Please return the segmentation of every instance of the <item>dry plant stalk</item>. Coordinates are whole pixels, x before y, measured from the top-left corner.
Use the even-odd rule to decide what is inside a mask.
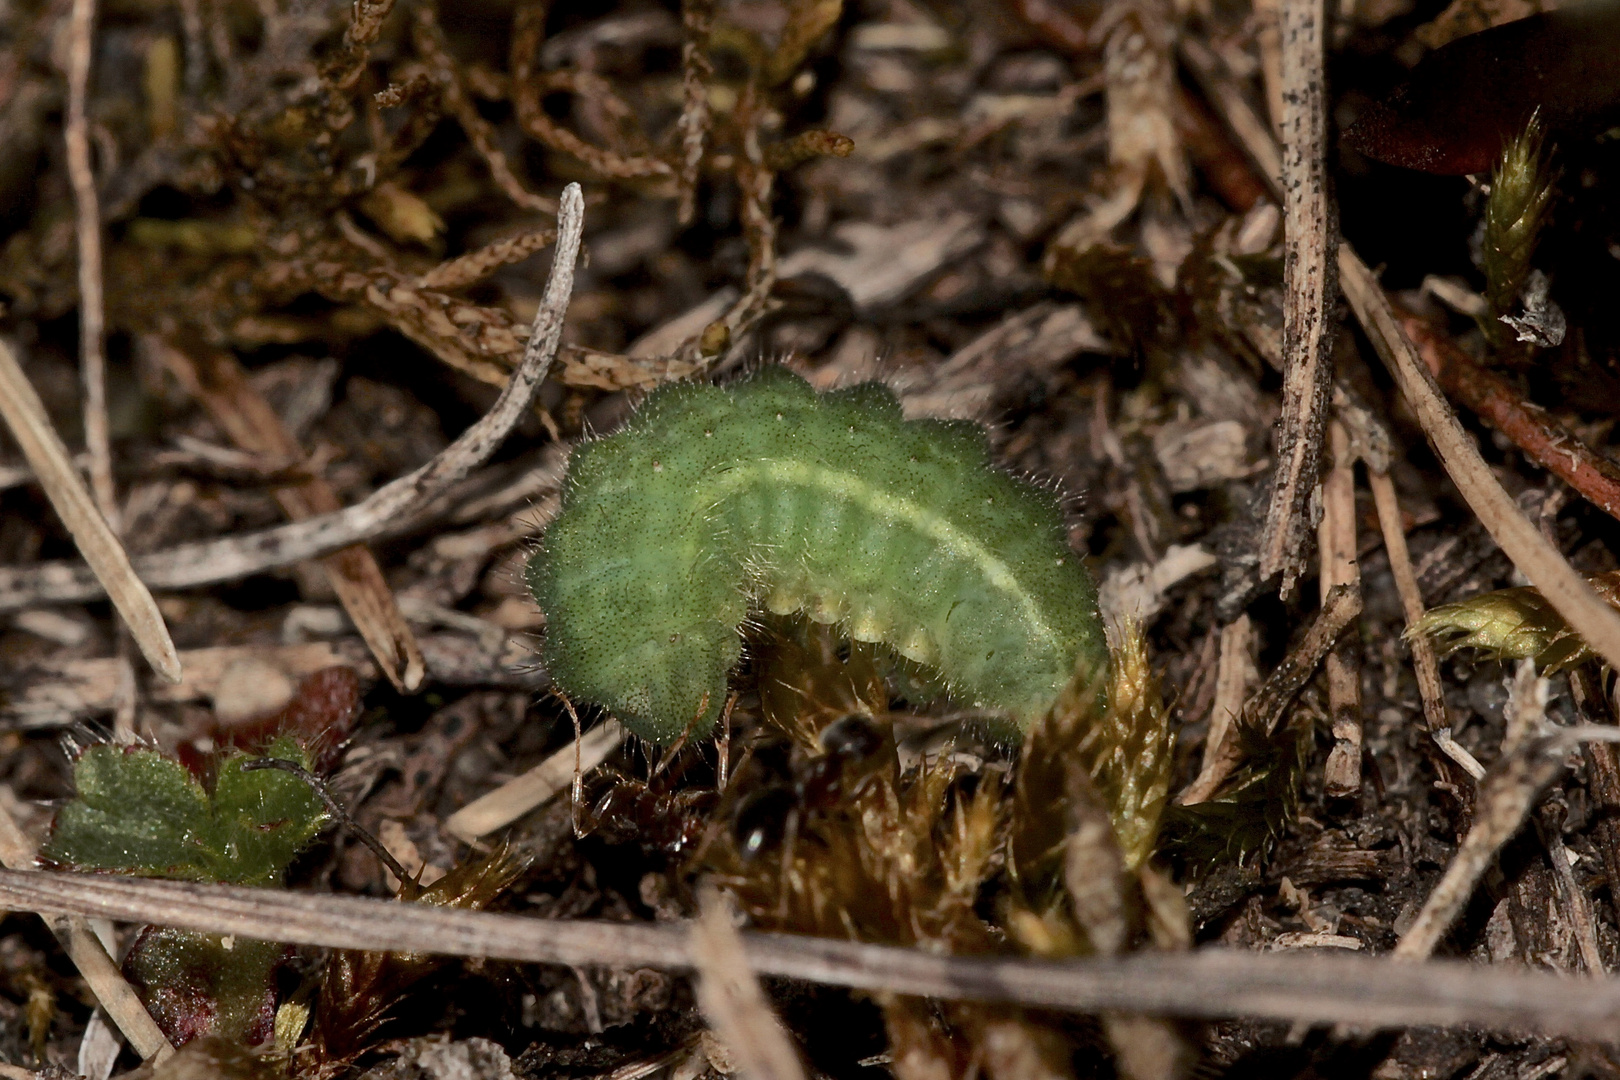
[[[35,664],[25,673],[5,680],[5,698],[0,711],[11,728],[23,730],[59,727],[113,712],[128,689],[124,674],[128,667],[119,657],[50,659]],[[369,649],[357,637],[267,647],[261,644],[213,647],[179,652],[185,675],[177,684],[160,683],[146,689],[146,700],[161,704],[208,702],[213,698],[224,672],[237,661],[254,660],[268,663],[296,680],[329,666],[350,666],[368,683],[380,677]],[[461,632],[420,636],[429,677],[442,685],[539,691],[544,675],[532,668],[532,650],[510,636],[493,647]]]
[[[1571,853],[1563,841],[1561,833],[1563,814],[1550,805],[1543,805],[1537,819],[1537,831],[1546,849],[1558,886],[1559,900],[1564,909],[1565,918],[1572,927],[1581,958],[1587,974],[1594,977],[1605,977],[1608,972],[1598,940],[1597,925],[1590,897],[1574,874]]]
[[[1397,321],[1443,389],[1508,438],[1532,461],[1558,476],[1594,505],[1620,521],[1620,466],[1592,449],[1539,406],[1526,400],[1513,385],[1469,356],[1444,333],[1426,319],[1397,305],[1393,308]]]
[[[1214,795],[1239,759],[1239,752],[1235,744],[1238,737],[1236,725],[1251,686],[1259,679],[1253,657],[1254,638],[1251,617],[1246,613],[1220,630],[1216,680],[1207,735],[1198,776],[1178,795],[1178,805],[1191,805],[1208,800]]]
[[[1620,758],[1613,744],[1595,741],[1584,742],[1582,748],[1588,769],[1588,788],[1598,812],[1595,816],[1597,847],[1605,870],[1611,881],[1620,881]],[[1612,706],[1603,691],[1601,682],[1590,668],[1573,670],[1570,675],[1571,694],[1582,723],[1598,726],[1615,724]]]
[[[1426,636],[1410,632],[1424,617],[1424,606],[1406,540],[1397,494],[1387,470],[1369,469],[1369,480],[1392,573],[1402,605],[1408,631],[1407,636],[1427,729],[1442,752],[1475,781],[1484,777],[1485,769],[1454,740],[1434,647]]]
[[[269,264],[262,276],[265,286],[286,292],[314,291],[335,302],[363,305],[380,314],[388,324],[453,368],[490,385],[505,387],[511,366],[522,351],[521,327],[505,308],[479,306],[418,285],[411,275],[386,264],[362,271],[354,269],[344,260],[353,252],[328,250],[300,261]]]
[[[1191,1017],[1249,1017],[1394,1028],[1462,1025],[1600,1040],[1611,1038],[1620,1017],[1620,986],[1609,980],[1574,982],[1555,974],[1458,962],[1396,963],[1378,958],[1265,954],[1217,949],[1194,952],[1142,952],[1119,958],[1057,962],[1004,957],[939,955],[925,950],[810,937],[747,933],[741,935],[750,965],[756,972],[878,992],[1004,1003],[1085,1013],[1112,1011]],[[433,907],[379,899],[80,874],[0,870],[0,904],[14,910],[86,915],[291,943],[373,951],[405,951],[572,965],[691,967],[689,928],[681,923],[644,924],[545,919]]]
[[[91,488],[100,511],[114,533],[119,532],[119,513],[113,476],[106,394],[105,307],[100,206],[90,152],[90,139],[87,113],[96,5],[95,0],[73,0],[69,24],[68,67],[69,97],[64,136],[68,171],[76,208],[80,305],[80,358],[86,447],[89,455]]]
[[[354,0],[352,21],[345,31],[339,49],[320,73],[327,100],[325,121],[330,133],[340,132],[353,122],[354,114],[350,99],[351,93],[363,73],[370,54],[370,47],[379,37],[383,23],[394,7],[394,0]]]
[[[601,79],[582,83],[575,72],[539,73],[534,67],[544,31],[546,5],[526,4],[519,7],[515,15],[509,61],[512,99],[519,125],[528,135],[545,145],[576,158],[601,177],[622,180],[673,177],[675,172],[668,162],[650,154],[627,154],[590,143],[551,118],[541,104],[546,92],[588,90],[596,104],[620,116],[630,115],[630,111]],[[432,26],[426,17],[419,15],[419,26]]]
[[[759,100],[760,88],[753,78],[744,87],[733,117],[741,132],[741,149],[734,172],[742,197],[740,216],[750,255],[743,292],[717,323],[704,331],[704,338],[718,325],[725,337],[707,343],[700,339],[689,342],[679,353],[680,360],[715,359],[729,346],[736,343],[767,311],[770,294],[776,282],[777,228],[770,208],[776,174],[765,162],[759,134],[767,111]]]
[[[1243,707],[1240,723],[1267,734],[1275,733],[1287,707],[1331,650],[1339,636],[1362,611],[1361,593],[1345,585],[1337,585],[1330,590],[1316,618],[1300,642],[1283,660]],[[1238,740],[1230,737],[1223,742],[1220,756],[1206,765],[1197,780],[1182,792],[1177,801],[1180,805],[1187,806],[1210,800],[1243,759],[1244,752]]]
[[[1252,5],[1257,25],[1255,33],[1256,45],[1259,54],[1267,112],[1273,130],[1280,130],[1283,126],[1285,110],[1282,70],[1282,43],[1278,0],[1254,0]]]
[[[124,547],[97,507],[74,467],[71,456],[51,424],[44,407],[7,342],[0,340],[0,413],[85,560],[92,578],[107,594],[151,666],[172,683],[181,680],[181,664],[171,637],[153,596],[132,567]]]
[[[1343,586],[1360,595],[1361,581],[1357,547],[1353,457],[1349,435],[1342,423],[1336,420],[1329,425],[1329,439],[1333,465],[1323,485],[1324,514],[1318,531],[1321,598],[1324,605],[1333,587]],[[1325,765],[1325,791],[1332,798],[1354,797],[1361,787],[1362,734],[1360,664],[1352,646],[1341,641],[1325,658],[1332,731],[1335,744]]]
[[[447,291],[464,288],[483,280],[503,266],[518,262],[553,244],[556,238],[555,229],[539,228],[525,231],[446,261],[420,275],[415,283],[421,289]]]
[[[561,201],[557,247],[545,293],[536,313],[522,362],[489,412],[424,466],[383,486],[363,501],[339,511],[255,533],[174,547],[136,559],[144,578],[163,588],[181,588],[227,581],[262,570],[320,557],[347,546],[373,540],[412,526],[435,499],[490,456],[525,413],[555,359],[571,289],[583,222],[583,196],[577,184],[570,184]],[[43,602],[72,602],[97,598],[104,588],[93,573],[71,563],[46,563],[19,569],[0,568],[0,610],[13,610]],[[64,469],[70,471],[65,450],[58,445]],[[0,405],[15,400],[0,393]]]
[[[1337,291],[1332,254],[1335,229],[1327,185],[1327,128],[1324,63],[1326,30],[1323,0],[1280,0],[1284,115],[1282,169],[1284,224],[1283,401],[1281,425],[1277,438],[1277,464],[1260,552],[1259,574],[1263,581],[1281,573],[1281,594],[1287,598],[1302,567],[1308,524],[1308,503],[1317,483],[1327,406],[1332,379],[1330,307]]]
[[[682,0],[683,39],[682,48],[682,110],[676,126],[680,134],[681,154],[677,178],[679,197],[676,221],[683,226],[691,224],[696,212],[696,194],[705,141],[709,134],[711,119],[709,107],[708,84],[713,75],[713,67],[708,56],[708,48],[716,4],[714,0]]]
[[[1452,481],[1499,546],[1594,652],[1612,666],[1620,667],[1620,614],[1604,602],[1528,519],[1498,482],[1448,405],[1411,343],[1402,332],[1387,297],[1367,267],[1346,243],[1339,248],[1340,278],[1353,311],[1397,381]]]
[[[1175,117],[1178,134],[1190,159],[1211,190],[1235,213],[1245,214],[1261,201],[1276,195],[1260,180],[1258,169],[1201,99],[1178,85]]]
[[[533,768],[473,801],[450,816],[443,825],[446,831],[469,844],[512,823],[566,789],[575,777],[592,771],[617,749],[623,741],[624,731],[616,720],[607,720],[567,747],[558,751]]]
[[[1273,199],[1282,202],[1282,153],[1273,127],[1254,110],[1238,81],[1231,75],[1224,62],[1208,45],[1190,35],[1181,39],[1180,54],[1203,90],[1242,147]],[[1275,12],[1273,8],[1273,33]]]
[[[448,108],[489,168],[492,180],[513,203],[525,209],[543,213],[556,213],[554,201],[529,191],[513,171],[505,153],[499,147],[494,126],[481,116],[463,84],[459,67],[450,54],[431,7],[416,8],[412,28],[415,47],[430,66]]]
[[[805,1074],[794,1045],[775,1014],[752,969],[740,935],[733,924],[733,907],[721,892],[710,888],[702,894],[699,917],[692,925],[690,951],[698,975],[696,991],[701,1010],[727,1049],[731,1061],[748,1080],[804,1080]]]

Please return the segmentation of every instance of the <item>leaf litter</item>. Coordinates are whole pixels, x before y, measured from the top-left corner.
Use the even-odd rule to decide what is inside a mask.
[[[1059,958],[1205,949],[1394,952],[1484,813],[1462,760],[1534,809],[1437,942],[1446,956],[1602,977],[1620,960],[1615,751],[1593,742],[1549,765],[1510,754],[1512,659],[1532,657],[1547,680],[1535,725],[1614,724],[1596,652],[1475,521],[1369,340],[1344,321],[1330,345],[1333,419],[1390,444],[1354,467],[1347,499],[1359,608],[1332,641],[1311,638],[1323,603],[1258,572],[1284,386],[1287,275],[1277,183],[1278,5],[774,0],[592,6],[187,3],[97,10],[85,129],[72,135],[61,55],[70,4],[18,3],[0,13],[0,327],[68,448],[105,420],[124,547],[135,555],[280,524],[301,500],[350,505],[432,458],[487,409],[523,357],[567,181],[585,186],[588,232],[556,368],[506,447],[396,532],[343,555],[373,569],[347,592],[329,564],[255,568],[228,583],[157,595],[186,676],[173,686],[141,669],[106,604],[54,602],[37,574],[0,630],[1,807],[55,865],[635,923],[697,916],[705,882],[722,888],[747,927],[973,955]],[[925,693],[900,665],[807,624],[753,628],[721,738],[667,749],[627,743],[603,767],[472,848],[443,827],[456,810],[572,747],[575,724],[534,660],[544,626],[518,571],[557,501],[562,450],[617,425],[646,390],[674,378],[730,378],[763,359],[783,360],[821,389],[882,377],[912,413],[987,421],[999,461],[1064,493],[1070,541],[1121,599],[1112,681],[1080,681],[1020,748],[984,742],[971,714]],[[180,1054],[153,1075],[695,1076],[787,1068],[774,1023],[806,1075],[1175,1077],[1376,1068],[1378,1076],[1607,1074],[1611,1048],[1466,1026],[1357,1034],[1239,1018],[1193,1023],[837,990],[781,980],[712,998],[666,970],[550,967],[254,944],[190,932],[119,927],[112,954]],[[1400,133],[1404,163],[1483,156],[1497,171],[1442,179],[1383,162],[1353,137],[1324,150],[1338,229],[1370,265],[1507,496],[1611,604],[1617,562],[1610,452],[1620,341],[1607,305],[1620,276],[1603,85],[1540,75],[1578,18],[1511,26],[1538,6],[1461,1],[1446,12],[1370,2],[1338,6],[1328,21],[1331,115]],[[76,1066],[94,999],[50,934],[20,914],[0,928],[0,1058],[28,1072]],[[1446,104],[1420,81],[1439,66],[1539,89],[1551,125],[1490,148],[1412,145]],[[92,146],[107,337],[106,416],[84,418],[78,369],[82,225],[63,139]],[[11,442],[0,451],[0,563],[20,569],[72,557],[74,544]],[[337,828],[305,780],[240,764],[265,753],[294,756],[354,822]],[[1438,633],[1437,687],[1414,672],[1412,634]],[[1211,756],[1230,761],[1202,800],[1180,798]],[[1502,23],[1490,38],[1417,65],[1445,43]],[[1348,716],[1322,657],[1357,682]],[[1305,578],[1317,567],[1312,519],[1300,530]],[[1416,582],[1416,620],[1395,582]],[[1407,544],[1387,550],[1390,511]]]

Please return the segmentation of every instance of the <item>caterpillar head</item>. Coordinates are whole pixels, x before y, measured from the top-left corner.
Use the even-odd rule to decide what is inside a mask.
[[[688,733],[701,737],[712,729],[727,695],[726,675],[740,658],[740,640],[734,629],[713,623],[672,631],[647,627],[639,640],[593,650],[570,637],[565,648],[546,648],[544,661],[558,684],[602,705],[633,731],[654,742],[668,744]]]

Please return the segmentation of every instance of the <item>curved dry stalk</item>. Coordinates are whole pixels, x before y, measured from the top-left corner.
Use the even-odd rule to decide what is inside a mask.
[[[113,529],[98,510],[94,499],[76,470],[71,456],[52,425],[43,405],[7,342],[0,341],[0,412],[52,504],[88,564],[74,567],[78,577],[86,579],[92,596],[107,594],[151,666],[172,683],[181,679],[180,660],[160,610]],[[27,571],[20,572],[26,582]]]
[[[553,268],[522,361],[491,410],[424,466],[387,484],[361,502],[345,509],[259,532],[184,545],[136,557],[134,571],[154,589],[182,589],[233,580],[257,572],[327,555],[344,547],[393,535],[405,528],[435,498],[489,458],[526,411],[555,358],[571,291],[583,224],[583,197],[578,184],[570,184],[563,193]],[[87,566],[57,562],[0,570],[0,611],[16,610],[41,603],[88,601],[103,595],[103,587]]]

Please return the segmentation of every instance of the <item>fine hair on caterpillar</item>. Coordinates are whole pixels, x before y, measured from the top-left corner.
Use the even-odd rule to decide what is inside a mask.
[[[571,455],[559,510],[527,567],[527,579],[548,620],[542,660],[555,683],[569,695],[605,706],[635,732],[658,744],[711,730],[742,648],[740,629],[753,613],[802,614],[858,641],[879,643],[917,665],[962,704],[1007,716],[1012,735],[1046,711],[1080,663],[1100,670],[1108,655],[1089,573],[1068,545],[1056,497],[993,466],[984,429],[970,421],[905,420],[893,392],[870,382],[822,394],[779,365],[766,365],[724,388],[694,382],[668,385],[652,392],[618,432],[580,445]]]

